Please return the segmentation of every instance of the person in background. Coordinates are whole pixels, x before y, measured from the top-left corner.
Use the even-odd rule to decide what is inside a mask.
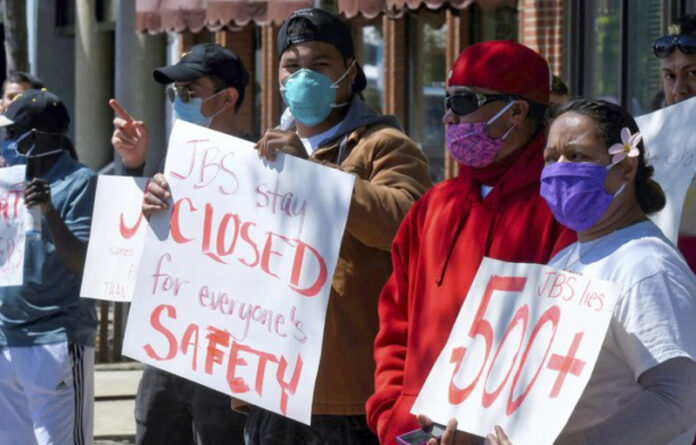
[[[80,286],[90,230],[97,174],[72,158],[73,147],[66,135],[70,120],[66,107],[56,95],[45,91],[29,90],[18,94],[0,118],[3,157],[9,165],[27,164],[27,179],[24,195],[27,208],[38,208],[38,229],[28,233],[24,250],[24,283],[20,286],[0,287],[0,432],[1,442],[8,445],[91,444],[93,439],[94,359],[97,319],[94,300],[80,298]]]
[[[2,99],[0,99],[0,112],[4,112],[12,101],[18,94],[30,89],[41,89],[45,88],[44,83],[37,77],[29,73],[17,71],[10,74],[3,83]]]
[[[222,443],[243,443],[244,415],[232,410],[229,396],[184,378],[147,365],[138,388],[135,411],[136,425],[136,444],[199,445],[216,445]],[[240,130],[237,125],[237,113],[244,99],[245,89],[248,83],[248,74],[241,60],[232,51],[215,44],[201,44],[193,46],[183,54],[178,63],[155,70],[153,74],[155,81],[166,86],[167,97],[172,104],[175,118],[196,124],[231,135],[240,136]],[[112,144],[130,175],[141,175],[148,147],[148,133],[146,124],[135,119],[113,99],[109,103],[116,112]],[[162,173],[164,164],[163,159],[149,187],[166,187],[166,179]],[[145,204],[150,199],[146,193]]]
[[[397,233],[392,250],[393,272],[382,292],[379,302],[379,330],[374,347],[376,366],[374,393],[367,402],[368,422],[384,444],[392,444],[397,436],[419,427],[410,410],[429,372],[445,344],[476,273],[484,256],[507,261],[545,263],[557,252],[575,240],[574,234],[555,221],[546,203],[538,194],[546,139],[544,123],[550,92],[550,69],[545,59],[529,48],[513,41],[488,41],[470,46],[460,54],[449,76],[445,104],[446,144],[451,155],[460,165],[459,175],[435,186],[413,206]]]
[[[570,95],[569,90],[567,86],[560,77],[556,75],[552,75],[552,80],[550,98],[550,106],[558,106],[566,104],[570,99]]]
[[[696,95],[696,15],[685,15],[680,18],[676,24],[670,26],[668,35],[661,37],[654,42],[653,49],[654,55],[660,60],[665,104],[669,106],[690,99]],[[682,213],[678,243],[678,248],[684,256],[692,271],[696,271],[696,176],[688,189]]]

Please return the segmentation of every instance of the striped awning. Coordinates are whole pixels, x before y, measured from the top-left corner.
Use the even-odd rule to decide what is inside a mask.
[[[515,7],[517,4],[517,0],[338,0],[338,6],[339,12],[349,18],[361,15],[367,18],[373,18],[381,14],[397,15],[406,10],[416,10],[423,6],[433,10],[448,7],[455,9],[464,9],[475,3],[479,4],[483,9],[492,9],[501,6],[508,6]]]
[[[226,27],[240,27],[252,22],[259,25],[270,24],[280,24],[295,10],[312,6],[312,0],[136,0],[136,31],[155,34],[170,31],[175,32],[189,31],[195,33],[205,28],[211,31],[216,31]]]

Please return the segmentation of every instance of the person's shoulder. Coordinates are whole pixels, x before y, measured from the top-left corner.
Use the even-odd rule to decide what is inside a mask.
[[[630,286],[647,279],[670,277],[677,280],[696,284],[696,278],[677,249],[652,222],[636,224],[633,229],[621,231],[613,242],[619,246],[613,256],[620,267],[623,282]]]

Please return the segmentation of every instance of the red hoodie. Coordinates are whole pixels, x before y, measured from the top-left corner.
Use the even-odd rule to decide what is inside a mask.
[[[378,435],[382,444],[393,445],[395,436],[419,427],[410,410],[423,383],[444,346],[481,261],[484,256],[515,262],[547,263],[553,254],[575,241],[575,233],[557,223],[539,192],[545,136],[540,133],[531,143],[506,159],[483,169],[462,168],[458,177],[441,183],[433,188],[414,205],[403,222],[394,241],[392,250],[393,272],[381,294],[378,307],[380,326],[375,342],[375,392],[366,404],[368,424]],[[484,200],[481,196],[481,183],[495,184]]]

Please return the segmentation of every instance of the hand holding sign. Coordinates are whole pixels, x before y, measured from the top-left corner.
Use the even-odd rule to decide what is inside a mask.
[[[171,195],[167,181],[164,175],[158,172],[149,183],[142,204],[142,213],[148,218],[154,213],[168,208],[168,203],[171,199]]]
[[[302,142],[295,132],[272,129],[267,131],[265,135],[258,142],[255,146],[261,156],[269,161],[274,161],[278,153],[284,153],[304,159],[308,158],[307,152]]]
[[[110,99],[109,104],[118,116],[113,120],[114,132],[111,141],[114,148],[122,158],[124,165],[128,168],[137,168],[143,165],[145,161],[148,143],[148,132],[145,123],[141,121],[135,121],[133,117],[121,107],[121,105],[114,99]]]
[[[445,347],[436,362],[420,392],[411,412],[415,414],[425,413],[441,424],[456,417],[462,430],[481,436],[486,435],[494,425],[502,425],[517,443],[552,444],[567,421],[589,378],[600,350],[617,296],[617,289],[614,284],[581,276],[540,265],[510,263],[484,258]]]

